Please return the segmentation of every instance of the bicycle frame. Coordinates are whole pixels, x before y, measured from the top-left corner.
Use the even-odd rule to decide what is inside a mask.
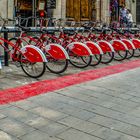
[[[21,53],[21,51],[20,51],[18,43],[20,40],[18,40],[16,44],[13,43],[9,41],[4,39],[5,38],[0,38],[0,41],[3,41],[4,43],[0,42],[0,44],[4,49],[7,53],[8,51],[8,53],[13,60],[14,61],[20,61],[20,57],[19,59],[16,54],[17,54],[17,51],[20,55]],[[3,44],[6,43],[9,45],[7,46],[11,45],[9,46],[12,47],[13,53],[10,52],[9,48],[8,46],[8,48]]]

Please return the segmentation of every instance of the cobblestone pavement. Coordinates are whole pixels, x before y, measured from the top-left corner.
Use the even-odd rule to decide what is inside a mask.
[[[140,140],[140,94],[139,90],[140,86],[140,68],[134,69],[117,74],[108,76],[100,79],[72,86],[59,90],[50,93],[37,96],[21,101],[0,106],[0,140]]]

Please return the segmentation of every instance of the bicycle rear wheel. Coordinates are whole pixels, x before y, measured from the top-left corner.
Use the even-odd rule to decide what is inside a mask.
[[[130,49],[126,52],[128,52],[127,55],[126,59],[129,59],[133,57],[135,52],[135,50],[134,49]]]
[[[51,58],[49,55],[49,58],[47,57],[48,62],[47,62],[46,66],[49,71],[53,73],[58,74],[63,73],[65,70],[66,72],[66,70],[68,66],[68,62],[70,62],[66,59],[57,59]]]
[[[38,62],[32,63],[28,61],[25,57],[21,55],[20,64],[21,67],[24,73],[30,77],[34,78],[38,78],[42,76],[45,72],[46,68],[46,62]]]
[[[89,66],[92,60],[92,56],[79,56],[73,53],[73,52],[69,50],[67,51],[68,53],[70,58],[69,62],[74,66],[78,68],[84,68]]]
[[[107,52],[103,54],[102,53],[102,58],[101,63],[106,64],[110,63],[110,61],[111,63],[114,57],[114,52]]]
[[[134,50],[134,57],[140,57],[140,49],[138,48]]]
[[[92,60],[90,66],[94,66],[98,65],[101,61],[102,59],[102,55],[101,54],[99,55],[96,54],[92,56]]]
[[[127,51],[118,50],[120,51],[116,51],[114,55],[114,60],[119,61],[121,61],[127,58],[128,51],[126,50]]]

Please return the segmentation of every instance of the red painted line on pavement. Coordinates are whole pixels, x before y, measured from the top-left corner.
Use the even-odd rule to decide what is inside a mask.
[[[93,70],[89,70],[75,74],[69,75],[70,76],[65,76],[49,80],[45,80],[26,85],[20,87],[12,88],[0,91],[0,104],[5,104],[29,98],[30,97],[54,91],[55,90],[61,89],[72,85],[79,84],[84,82],[93,80],[104,77],[110,75],[118,73],[132,69],[139,67],[140,67],[140,60],[135,60],[133,61],[128,62],[121,64],[119,64],[111,66],[106,66],[106,67]]]

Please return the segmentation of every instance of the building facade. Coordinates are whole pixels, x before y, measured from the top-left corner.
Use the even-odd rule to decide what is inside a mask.
[[[0,0],[0,13],[2,17],[5,17],[12,18],[15,16],[20,15],[24,17],[33,16],[38,16],[38,12],[44,10],[47,17],[63,18],[67,18],[69,20],[81,21],[92,20],[92,21],[101,20],[106,22],[115,21],[119,20],[119,11],[122,5],[125,4],[127,8],[131,10],[132,12],[134,22],[135,21],[140,22],[140,0]],[[54,6],[50,7],[50,2],[54,2]]]

